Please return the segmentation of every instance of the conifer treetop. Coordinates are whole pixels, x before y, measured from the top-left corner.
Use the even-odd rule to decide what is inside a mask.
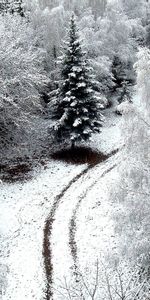
[[[101,112],[100,114],[99,104],[95,96],[93,88],[94,82],[93,77],[91,74],[91,69],[86,62],[86,58],[82,50],[74,15],[72,15],[70,25],[69,38],[66,44],[66,48],[64,54],[62,58],[61,67],[61,75],[60,84],[55,101],[53,116],[56,122],[54,129],[57,139],[61,142],[66,139],[72,140],[72,145],[80,141],[84,141],[88,140],[93,132],[98,132],[101,125],[102,117]]]

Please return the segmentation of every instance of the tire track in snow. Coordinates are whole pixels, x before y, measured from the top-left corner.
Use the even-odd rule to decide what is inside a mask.
[[[68,184],[55,198],[52,207],[48,216],[45,222],[44,230],[43,231],[44,235],[43,242],[43,254],[44,264],[46,279],[45,300],[52,300],[53,298],[53,288],[52,290],[53,282],[53,271],[52,252],[52,248],[51,241],[53,228],[53,224],[55,220],[55,216],[58,208],[62,199],[65,194],[71,187],[74,184],[83,176],[87,174],[89,170],[93,169],[96,165],[100,164],[103,161],[98,161],[95,163],[90,165],[73,178]],[[73,246],[71,251],[74,258],[77,256],[76,249],[76,244],[71,244],[75,246]],[[111,152],[111,153],[106,156],[105,161],[110,157],[118,152],[118,149]],[[71,222],[74,222],[73,218]]]
[[[93,167],[94,166],[90,165],[71,180],[67,186],[62,190],[60,194],[55,197],[51,210],[45,222],[44,230],[43,249],[44,264],[46,277],[46,281],[47,281],[45,293],[46,300],[51,300],[53,297],[52,285],[53,283],[53,270],[52,255],[51,238],[53,226],[53,224],[55,220],[55,215],[60,203],[62,198],[71,186],[75,183]]]
[[[70,221],[69,232],[69,242],[72,258],[74,262],[74,273],[76,277],[76,281],[78,282],[78,273],[79,275],[78,268],[78,257],[77,255],[78,249],[75,237],[76,236],[77,226],[76,222],[77,216],[77,214],[83,200],[84,200],[88,193],[94,186],[97,182],[107,174],[113,170],[117,165],[118,164],[114,164],[114,165],[107,169],[101,174],[97,180],[96,180],[87,188],[86,189],[80,197],[80,198],[74,210]]]

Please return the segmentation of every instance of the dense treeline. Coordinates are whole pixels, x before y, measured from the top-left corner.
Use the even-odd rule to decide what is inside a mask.
[[[27,132],[29,125],[32,126],[37,118],[41,120],[47,112],[46,107],[50,110],[50,102],[52,95],[58,84],[59,78],[59,67],[57,63],[57,59],[61,53],[63,45],[63,39],[65,39],[70,16],[73,10],[77,17],[77,21],[83,46],[87,57],[88,63],[92,65],[97,82],[96,91],[100,100],[102,107],[106,107],[111,102],[113,102],[113,94],[119,102],[131,99],[136,78],[135,72],[133,66],[137,59],[136,55],[139,46],[144,46],[149,44],[149,26],[150,6],[148,1],[144,0],[137,1],[135,0],[130,1],[120,0],[109,1],[103,0],[77,0],[63,1],[55,0],[49,1],[43,0],[35,1],[7,0],[0,3],[1,16],[0,14],[1,40],[0,51],[1,65],[0,82],[1,86],[0,103],[0,137],[1,141],[7,143],[14,138],[16,131],[23,130]]]

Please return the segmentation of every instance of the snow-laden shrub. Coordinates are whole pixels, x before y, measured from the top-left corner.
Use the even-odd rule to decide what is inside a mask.
[[[127,100],[123,102],[116,107],[115,112],[119,115],[127,114],[128,112],[131,108],[132,103]]]
[[[150,253],[149,242],[150,231],[149,222],[150,208],[149,204],[150,188],[150,151],[149,153],[150,145],[150,107],[149,102],[150,80],[150,54],[148,49],[141,49],[138,55],[138,61],[136,65],[137,77],[137,91],[138,95],[133,99],[133,103],[124,115],[122,123],[122,133],[124,137],[124,149],[121,154],[123,155],[123,161],[119,167],[120,178],[119,182],[116,182],[116,188],[114,188],[111,194],[111,200],[112,196],[116,202],[116,210],[114,214],[114,218],[116,223],[116,235],[117,233],[120,241],[120,254],[130,260],[133,264],[138,260],[142,260],[143,266],[150,267],[149,251]]]
[[[0,138],[3,139],[5,134],[12,131],[17,127],[24,126],[25,121],[28,121],[33,113],[36,114],[41,108],[39,97],[39,89],[46,83],[47,79],[46,74],[43,67],[43,63],[45,58],[45,51],[37,46],[38,41],[35,36],[35,33],[29,22],[19,16],[8,15],[0,16],[0,41],[1,39],[0,48]]]
[[[142,47],[144,48],[140,48],[138,54],[137,53],[138,60],[136,64],[135,63],[135,68],[137,72],[137,83],[138,93],[139,95],[137,105],[138,105],[138,109],[141,115],[146,122],[150,124],[150,102],[149,98],[150,92],[150,51],[149,49],[145,47],[146,48]]]
[[[135,266],[133,267],[129,264],[125,262],[119,261],[118,266],[112,266],[107,260],[107,263],[102,261],[97,260],[94,267],[95,271],[90,274],[88,268],[81,272],[78,269],[76,272],[76,283],[69,282],[69,280],[66,276],[59,286],[55,286],[55,289],[57,298],[61,300],[65,299],[76,300],[84,300],[82,299],[91,300],[149,300],[149,286],[145,279],[148,275],[148,270],[144,270],[140,262]]]
[[[91,62],[92,68],[93,66],[94,73],[98,82],[98,89],[103,95],[107,96],[110,92],[115,87],[114,78],[112,74],[111,68],[111,64],[112,64],[110,60],[107,56],[99,56],[95,59],[92,59]]]

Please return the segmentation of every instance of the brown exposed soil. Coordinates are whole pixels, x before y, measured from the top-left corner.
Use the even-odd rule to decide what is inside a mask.
[[[18,164],[10,165],[0,165],[0,171],[1,177],[0,175],[1,180],[5,181],[6,182],[12,182],[19,181],[27,179],[30,179],[31,177],[30,173],[32,169],[30,164],[26,163],[16,163]]]
[[[89,170],[93,168],[98,164],[106,160],[113,155],[115,155],[118,151],[118,149],[115,150],[108,154],[99,153],[94,151],[94,155],[92,150],[88,148],[79,148],[78,154],[85,154],[87,149],[88,149],[87,153],[89,154],[89,157],[93,157],[95,159],[86,160],[86,164],[88,162],[89,165],[81,172],[70,181],[66,187],[62,190],[60,194],[55,197],[52,207],[48,216],[45,222],[45,225],[43,231],[44,235],[43,242],[43,255],[45,272],[46,278],[46,282],[45,299],[48,300],[52,300],[53,298],[53,291],[52,287],[53,281],[53,274],[52,251],[51,238],[52,234],[53,224],[55,220],[55,215],[60,203],[61,203],[62,198],[71,186],[79,180],[83,175],[87,174]],[[72,256],[74,260],[76,266],[77,252],[77,246],[75,240],[76,222],[76,218],[72,217],[70,229],[70,244]],[[68,150],[70,154],[72,150],[73,149],[62,151],[56,153],[66,153],[68,158]],[[78,206],[80,206],[81,199],[76,208],[75,214],[78,209]],[[76,149],[78,148],[74,148],[72,154],[73,154]],[[72,162],[71,160],[67,161],[68,162]],[[80,158],[80,164],[81,162],[81,156]],[[79,160],[78,162],[75,163],[79,163]],[[56,155],[55,158],[56,160]]]
[[[62,198],[69,188],[82,176],[87,173],[90,167],[87,167],[86,169],[81,172],[69,182],[69,184],[63,189],[59,195],[58,194],[54,200],[51,210],[45,222],[44,230],[43,231],[44,235],[43,242],[43,255],[45,271],[46,279],[45,299],[48,300],[52,300],[53,298],[52,284],[53,282],[53,272],[52,253],[51,238],[53,226],[53,224],[55,220],[55,215],[60,203]]]
[[[91,165],[94,165],[101,162],[106,160],[108,157],[108,155],[97,151],[87,147],[74,147],[76,148],[65,149],[58,151],[52,154],[52,158],[55,160],[66,161],[64,162],[75,164],[83,164],[87,163]]]
[[[78,249],[76,241],[76,239],[77,223],[76,225],[77,214],[83,200],[86,196],[87,194],[94,186],[100,179],[113,170],[116,166],[116,164],[113,164],[110,168],[106,169],[100,176],[101,177],[97,178],[88,188],[87,187],[81,197],[79,199],[78,203],[77,203],[72,215],[70,222],[69,231],[69,244],[71,253],[74,263],[74,273],[76,277],[77,282],[78,280],[78,259],[77,252],[78,254]]]
[[[71,148],[63,149],[59,151],[53,153],[49,153],[45,150],[41,151],[41,155],[37,156],[35,153],[32,158],[26,157],[19,157],[14,160],[16,161],[7,161],[6,164],[0,164],[0,180],[10,183],[13,183],[19,181],[31,180],[33,174],[32,171],[35,167],[40,166],[38,167],[42,166],[45,168],[47,167],[47,163],[51,158],[55,160],[62,161],[73,164],[83,164],[87,163],[87,164],[92,166],[104,161],[109,158],[110,154],[106,154],[90,148],[86,147],[76,147],[72,149]]]

